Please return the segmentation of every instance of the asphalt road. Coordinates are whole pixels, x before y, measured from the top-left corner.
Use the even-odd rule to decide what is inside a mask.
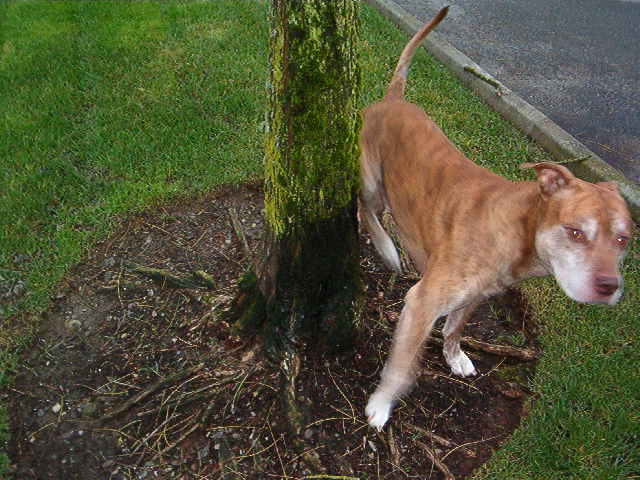
[[[468,0],[458,0],[454,3],[443,0],[394,0],[397,4],[422,21],[429,19],[443,6],[451,5],[449,15],[437,30],[448,41],[521,97],[544,113],[602,158],[636,183],[640,183],[640,0]]]

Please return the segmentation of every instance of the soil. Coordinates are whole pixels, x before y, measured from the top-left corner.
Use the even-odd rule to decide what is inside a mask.
[[[457,479],[470,476],[514,430],[527,411],[532,397],[526,386],[535,364],[466,349],[480,374],[465,380],[451,375],[436,341],[428,344],[416,388],[396,407],[390,423],[380,433],[368,427],[362,410],[379,377],[406,291],[416,280],[415,274],[395,276],[386,271],[362,234],[362,265],[366,287],[366,309],[354,349],[335,358],[309,349],[305,355],[296,394],[306,412],[307,427],[296,435],[288,431],[282,406],[279,368],[264,357],[257,340],[238,337],[222,315],[235,294],[237,281],[252,261],[230,221],[230,210],[235,208],[251,252],[259,252],[263,227],[261,186],[252,184],[218,190],[207,197],[156,208],[128,218],[117,232],[100,244],[60,285],[53,306],[42,320],[42,331],[27,353],[13,387],[4,393],[9,396],[13,444],[9,448],[16,479],[193,479],[342,478],[379,479],[414,478],[439,480],[446,477],[430,460],[431,454],[441,460]],[[481,306],[467,326],[466,333],[490,343],[535,345],[535,330],[526,314],[526,306],[516,290]],[[153,279],[137,266],[166,270],[181,278],[193,278],[191,288],[178,288],[164,280]],[[206,271],[214,281],[203,281],[194,271]],[[432,432],[450,442],[439,441]]]

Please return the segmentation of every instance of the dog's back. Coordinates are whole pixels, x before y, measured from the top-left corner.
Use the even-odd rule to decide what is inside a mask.
[[[467,222],[458,223],[456,228],[452,228],[456,214],[477,216],[491,214],[482,210],[483,201],[494,192],[511,188],[511,182],[479,166],[464,156],[420,107],[394,95],[365,109],[363,129],[360,136],[363,217],[377,249],[389,267],[396,270],[400,269],[395,250],[376,218],[386,206],[391,210],[402,242],[419,272],[424,272],[428,255],[442,240],[453,236],[475,236],[477,245],[481,246],[477,232],[466,232]],[[448,195],[445,202],[440,192],[460,192],[454,196]],[[493,243],[493,238],[487,238],[487,246]]]

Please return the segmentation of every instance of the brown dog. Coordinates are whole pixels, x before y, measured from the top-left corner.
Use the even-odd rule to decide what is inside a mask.
[[[360,139],[362,184],[360,214],[370,233],[373,243],[389,268],[400,271],[400,259],[392,241],[379,222],[378,216],[386,206],[390,208],[402,243],[423,278],[408,291],[395,335],[392,350],[381,376],[381,382],[365,408],[369,423],[380,430],[386,422],[396,400],[412,386],[421,347],[437,318],[448,315],[444,328],[444,356],[453,373],[460,376],[475,375],[474,365],[460,349],[459,338],[466,319],[478,303],[526,277],[552,274],[567,295],[578,302],[615,304],[622,294],[622,280],[619,269],[631,234],[632,223],[625,203],[612,183],[593,184],[578,179],[565,167],[551,163],[525,164],[536,170],[537,182],[512,182],[480,167],[465,157],[419,107],[404,100],[404,88],[411,59],[420,42],[447,15],[446,7],[413,37],[403,51],[384,100],[365,109]]]

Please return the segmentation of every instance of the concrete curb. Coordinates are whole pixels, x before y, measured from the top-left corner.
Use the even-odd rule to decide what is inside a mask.
[[[636,222],[640,224],[640,186],[625,177],[622,173],[605,162],[598,156],[541,112],[529,104],[490,75],[472,60],[450,44],[435,32],[431,32],[422,45],[436,58],[440,61],[466,85],[473,89],[490,106],[515,126],[533,139],[552,155],[555,161],[563,161],[580,158],[584,160],[567,165],[578,177],[592,182],[603,181],[614,181],[618,186],[622,195],[628,203],[632,216]],[[378,10],[407,34],[412,35],[421,27],[422,23],[391,0],[364,0]]]

